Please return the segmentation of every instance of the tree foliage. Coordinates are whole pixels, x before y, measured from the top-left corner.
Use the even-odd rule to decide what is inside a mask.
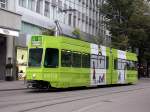
[[[126,50],[130,47],[133,49],[138,48],[139,50],[139,56],[143,59],[150,59],[150,52],[149,54],[150,48],[150,15],[146,15],[146,13],[150,14],[149,7],[150,3],[148,6],[147,3],[149,1],[141,0],[105,0],[105,2],[102,8],[101,7],[101,11],[106,18],[107,18],[105,22],[107,24],[108,28],[109,29],[112,36],[112,42],[113,46],[121,49]]]
[[[48,28],[50,29],[43,29],[42,33],[41,31],[42,35],[46,35],[51,36],[55,35],[55,29],[54,28],[52,29]]]
[[[75,28],[72,33],[76,38],[80,38],[81,36],[81,34],[80,29],[76,28]]]

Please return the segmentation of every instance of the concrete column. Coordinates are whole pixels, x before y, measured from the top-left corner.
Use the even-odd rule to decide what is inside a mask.
[[[35,0],[35,4],[34,11],[36,12],[37,0]]]
[[[13,58],[13,45],[14,47],[13,43],[14,45],[13,40],[14,38],[12,36],[8,36],[7,39],[6,43],[7,49],[7,54],[6,52],[7,59],[8,57]],[[7,60],[6,61],[7,63]]]
[[[42,3],[42,10],[41,8],[42,12],[41,10],[43,16],[44,16],[45,8],[45,0],[43,0]]]
[[[15,37],[11,36],[7,36],[6,45],[6,66],[10,64],[12,64],[12,66],[10,69],[9,66],[6,70],[6,77],[10,78],[6,80],[12,80],[16,79],[16,58],[14,57],[16,57],[15,42]]]

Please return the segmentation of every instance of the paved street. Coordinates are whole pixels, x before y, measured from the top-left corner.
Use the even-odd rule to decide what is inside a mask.
[[[140,80],[138,84],[134,85],[123,86],[109,87],[94,88],[92,89],[88,88],[84,89],[80,88],[81,89],[67,90],[62,90],[40,91],[36,91],[25,89],[22,81],[16,82],[0,82],[0,112],[149,112],[150,110],[150,79],[142,79],[144,80]],[[8,88],[6,89],[1,89],[5,87],[4,86]],[[7,87],[10,86],[11,88]]]

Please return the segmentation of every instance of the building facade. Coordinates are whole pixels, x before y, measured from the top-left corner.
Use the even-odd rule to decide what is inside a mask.
[[[21,15],[16,13],[12,11],[9,11],[8,8],[9,7],[8,2],[7,0],[0,0],[0,80],[11,80],[16,79],[16,62],[15,43],[15,39],[19,37],[19,33],[21,28]]]
[[[74,37],[75,37],[72,33],[75,29],[79,29],[84,40],[91,42],[95,42],[95,37],[99,38],[103,38],[104,42],[105,43],[107,39],[109,39],[107,35],[106,34],[106,26],[101,24],[104,19],[103,15],[100,14],[99,8],[103,3],[104,0],[1,0],[0,3],[0,8],[7,10],[9,12],[14,12],[18,14],[21,18],[20,23],[17,23],[17,19],[11,19],[13,24],[13,27],[17,28],[17,31],[20,31],[19,34],[18,38],[15,38],[15,47],[17,48],[16,52],[18,53],[15,54],[21,54],[19,52],[23,53],[24,54],[20,55],[23,57],[27,55],[22,52],[26,51],[27,44],[30,37],[35,34],[40,34],[46,29],[56,29],[56,26],[55,21],[58,21],[59,25],[62,30],[62,34],[67,36]],[[27,62],[22,61],[26,59],[22,59],[20,62],[20,57],[17,57],[16,61],[21,65]],[[69,9],[75,9],[75,11],[68,11],[66,10],[71,10]],[[7,58],[9,57],[11,56],[7,56]]]
[[[54,29],[56,26],[55,21],[57,20],[58,21],[64,35],[70,36],[73,37],[72,33],[76,27],[77,28],[82,32],[82,36],[86,38],[83,38],[88,41],[92,41],[93,40],[93,36],[97,36],[100,32],[102,36],[106,33],[105,29],[105,25],[101,25],[100,23],[102,22],[99,22],[105,18],[100,14],[99,9],[100,4],[102,4],[103,0],[13,0],[8,0],[9,2],[7,3],[11,4],[15,1],[15,7],[10,10],[12,10],[22,15],[22,23],[21,32],[22,36],[30,37],[30,35],[34,34],[38,34],[42,32],[44,28],[45,29]],[[63,12],[67,9],[74,9],[77,11],[69,11]]]

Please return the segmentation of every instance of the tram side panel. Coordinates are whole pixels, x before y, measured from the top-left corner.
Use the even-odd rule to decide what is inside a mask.
[[[61,46],[60,55],[61,56],[60,63],[61,61],[60,65],[59,86],[60,87],[74,87],[85,86],[89,86],[89,81],[90,83],[89,76],[90,70],[88,64],[89,66],[88,59],[91,58],[87,56],[89,56],[89,48],[91,47],[86,47],[90,44],[83,43],[83,44],[86,44],[84,48],[84,45],[82,46],[80,46],[77,44],[76,43],[72,44],[67,43],[63,42],[62,44],[61,42]],[[82,57],[86,57],[83,59],[82,58]],[[84,60],[85,63],[83,63],[83,61]]]
[[[126,65],[127,71],[127,83],[134,83],[132,84],[137,83],[138,79],[137,65],[137,55],[133,53],[127,53],[127,67]]]

